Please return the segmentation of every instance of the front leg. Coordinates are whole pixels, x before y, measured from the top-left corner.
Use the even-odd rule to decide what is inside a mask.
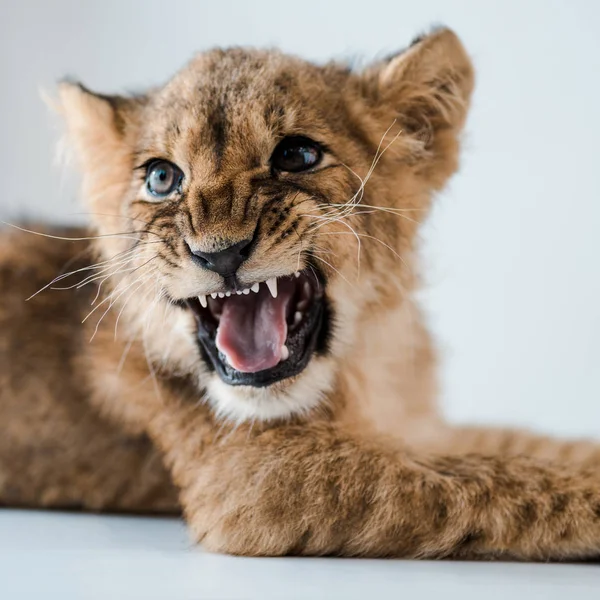
[[[195,429],[188,415],[161,419],[162,423],[152,434],[165,451],[175,479],[182,489],[181,501],[194,537],[210,550],[245,555],[328,555],[382,557],[386,556],[431,558],[455,556],[551,560],[597,557],[600,553],[600,469],[568,468],[522,457],[460,456],[418,456],[346,435],[329,424],[278,426],[254,435],[239,430],[223,442],[211,441]]]

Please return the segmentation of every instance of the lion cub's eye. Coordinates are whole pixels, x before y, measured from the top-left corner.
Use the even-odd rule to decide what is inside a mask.
[[[158,160],[153,162],[148,166],[146,178],[146,186],[150,194],[158,198],[162,198],[166,197],[179,188],[183,178],[183,173],[177,166],[167,161],[162,160]]]
[[[283,172],[298,172],[310,169],[318,165],[321,161],[323,152],[319,144],[308,138],[300,136],[285,137],[276,147],[271,157],[271,164],[273,169]]]

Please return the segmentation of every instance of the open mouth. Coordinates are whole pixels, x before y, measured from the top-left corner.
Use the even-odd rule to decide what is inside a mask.
[[[223,381],[231,385],[245,385],[264,387],[286,378],[299,374],[307,365],[313,353],[325,343],[329,318],[323,291],[324,285],[322,279],[311,269],[293,275],[256,283],[243,290],[216,293],[187,300],[187,304],[194,313],[198,327],[198,338],[208,358]]]

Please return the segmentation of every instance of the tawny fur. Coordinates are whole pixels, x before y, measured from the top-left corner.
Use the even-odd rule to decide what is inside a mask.
[[[541,560],[597,557],[600,551],[600,446],[586,442],[560,442],[522,432],[449,427],[436,410],[435,351],[412,294],[418,284],[415,254],[419,224],[426,218],[432,196],[457,168],[458,145],[473,86],[473,68],[457,37],[448,30],[438,30],[400,53],[359,73],[337,64],[317,66],[273,52],[230,50],[201,54],[164,87],[137,98],[98,96],[78,85],[63,84],[60,95],[70,137],[83,171],[84,196],[93,218],[90,232],[33,228],[42,236],[4,230],[0,241],[0,500],[3,504],[139,511],[176,511],[179,503],[156,448],[179,491],[179,501],[195,538],[211,550],[248,555],[312,555],[511,558]],[[248,237],[257,226],[260,238],[255,251],[238,272],[242,282],[260,281],[314,265],[323,270],[334,317],[329,349],[313,357],[303,373],[265,389],[229,388],[204,363],[195,341],[193,316],[171,302],[216,289],[220,278],[195,266],[184,251],[184,238],[210,252]],[[278,138],[296,133],[318,139],[332,151],[320,171],[273,180],[267,160]],[[159,204],[146,197],[138,166],[151,157],[169,158],[185,172],[185,197]],[[30,300],[24,300],[61,273],[74,272],[49,286]]]

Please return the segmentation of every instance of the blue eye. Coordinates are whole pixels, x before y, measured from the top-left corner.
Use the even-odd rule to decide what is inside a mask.
[[[179,189],[183,178],[183,173],[177,166],[167,161],[159,160],[150,164],[147,171],[146,180],[146,185],[149,192],[154,196],[159,198],[163,198],[168,196],[175,191]]]
[[[298,172],[310,169],[318,165],[322,158],[323,152],[321,146],[316,142],[308,138],[301,136],[285,137],[277,146],[274,151],[271,158],[271,165],[275,170],[285,172]]]

